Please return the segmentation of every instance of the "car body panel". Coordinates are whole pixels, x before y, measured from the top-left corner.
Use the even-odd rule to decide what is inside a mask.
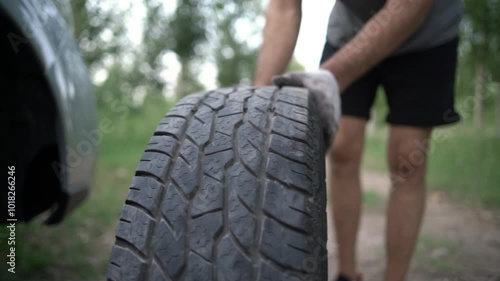
[[[44,76],[51,90],[61,122],[58,144],[61,158],[59,163],[53,163],[54,170],[58,173],[63,193],[68,202],[60,202],[60,208],[66,209],[61,212],[65,213],[77,203],[84,197],[90,187],[96,160],[97,143],[88,138],[89,134],[96,131],[96,114],[95,101],[87,69],[69,30],[54,4],[48,0],[22,0],[18,1],[0,0],[0,7],[20,29],[22,34],[13,33],[8,35],[15,53],[19,54],[16,49],[19,44],[30,44],[44,70]]]

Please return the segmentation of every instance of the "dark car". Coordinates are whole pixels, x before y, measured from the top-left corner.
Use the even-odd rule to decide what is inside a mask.
[[[9,220],[28,220],[39,214],[47,211],[48,215],[47,223],[57,223],[86,197],[89,191],[96,158],[97,135],[95,103],[87,69],[73,39],[68,25],[53,2],[46,0],[26,0],[20,1],[0,0],[0,85],[2,96],[0,107],[1,118],[5,125],[2,139],[1,152],[5,177],[8,178],[8,185],[1,194],[1,203],[0,218],[2,222]]]

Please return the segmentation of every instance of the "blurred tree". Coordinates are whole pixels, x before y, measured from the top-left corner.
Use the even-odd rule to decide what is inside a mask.
[[[161,60],[165,50],[169,49],[166,31],[169,25],[168,18],[164,13],[160,1],[145,0],[146,13],[145,26],[141,42],[132,44],[129,37],[126,20],[131,8],[121,9],[116,8],[117,3],[113,0],[70,0],[73,13],[74,36],[90,71],[92,77],[99,76],[95,90],[99,108],[103,109],[110,106],[109,100],[114,99],[130,103],[139,92],[145,92],[149,95],[161,95],[167,83],[159,76],[164,67]]]
[[[166,51],[172,49],[175,42],[170,31],[170,18],[165,12],[163,1],[144,0],[144,4],[146,9],[146,17],[144,23],[144,27],[140,50],[143,50],[136,57],[135,66],[135,71],[141,73],[133,76],[140,80],[133,82],[137,85],[141,85],[146,86],[147,93],[150,95],[154,93],[162,94],[166,85],[166,81],[160,76],[161,71],[168,66],[163,65],[162,59]]]
[[[262,10],[260,1],[239,0],[232,1],[222,0],[214,0],[211,18],[215,21],[210,25],[216,29],[215,33],[218,39],[216,45],[215,58],[215,62],[218,68],[217,82],[221,86],[228,86],[241,83],[249,84],[254,71],[257,55],[257,48],[252,48],[246,40],[248,38],[238,38],[239,32],[238,28],[245,27],[248,33],[253,34],[257,32],[255,24],[257,18],[262,14]]]
[[[70,3],[73,14],[73,29],[74,37],[79,47],[83,57],[89,69],[90,75],[96,84],[95,91],[97,103],[100,109],[109,109],[112,105],[109,100],[120,101],[131,99],[134,91],[134,81],[138,80],[136,71],[134,72],[135,67],[129,65],[134,63],[135,57],[134,50],[127,36],[127,30],[124,20],[130,9],[118,9],[114,8],[115,2],[108,0],[101,1],[93,0],[71,0]]]
[[[168,42],[167,47],[176,53],[181,64],[181,70],[177,82],[175,93],[178,98],[200,90],[204,87],[196,80],[196,71],[193,70],[192,62],[197,59],[200,59],[202,55],[199,50],[199,46],[206,41],[206,25],[207,17],[202,13],[201,6],[207,1],[191,0],[177,0],[177,7],[173,16],[169,21],[165,31],[166,41]]]
[[[217,81],[220,86],[224,87],[242,83],[245,84],[250,84],[256,64],[258,53],[258,47],[249,45],[248,38],[262,32],[262,27],[256,25],[257,19],[263,15],[262,5],[260,1],[239,0],[232,1],[222,0],[215,0],[212,6],[212,15],[209,17],[214,21],[212,26],[216,26],[216,33],[218,40],[215,52],[215,60],[218,70]],[[293,57],[288,67],[288,71],[299,70],[304,70],[304,67]],[[241,38],[241,29],[247,29],[246,32],[250,34],[245,38]]]
[[[101,66],[106,55],[117,55],[123,50],[126,29],[122,19],[126,11],[118,11],[115,9],[107,8],[101,3],[107,1],[75,0],[69,1],[73,12],[74,30],[74,36],[79,46],[85,61],[89,67],[96,67],[96,63]]]
[[[485,98],[484,93],[486,89],[485,85],[493,78],[493,80],[500,80],[499,73],[500,62],[497,55],[500,50],[499,46],[500,14],[500,0],[486,0],[482,1],[468,0],[464,0],[466,14],[463,25],[462,32],[462,39],[464,43],[462,58],[465,62],[462,66],[467,67],[474,67],[475,78],[474,89],[475,100],[474,117],[474,124],[477,129],[482,128],[483,118],[483,102]]]
[[[497,80],[495,84],[496,84],[496,94],[495,113],[495,128],[496,136],[500,138],[500,81]]]
[[[177,98],[203,89],[203,85],[198,80],[200,72],[207,62],[214,64],[218,68],[217,81],[219,85],[224,86],[241,83],[249,83],[254,70],[257,53],[257,46],[252,46],[243,34],[255,34],[261,30],[255,23],[262,14],[261,1],[239,0],[178,0],[173,10],[167,8],[164,0],[142,0],[145,10],[144,26],[141,42],[132,45],[128,33],[127,18],[131,9],[117,9],[115,0],[75,0],[70,1],[74,15],[74,32],[76,40],[89,67],[91,76],[95,78],[97,99],[101,107],[105,106],[110,95],[117,99],[132,99],[147,92],[147,96],[164,93],[167,83],[164,70],[169,68],[165,56],[170,52],[174,53],[181,67],[175,85],[175,94]],[[294,60],[290,67],[296,69],[303,68]]]

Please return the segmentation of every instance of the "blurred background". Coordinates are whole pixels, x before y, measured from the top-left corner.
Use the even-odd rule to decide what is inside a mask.
[[[103,137],[92,192],[89,198],[62,223],[52,227],[42,226],[40,218],[17,227],[17,263],[15,280],[104,280],[109,253],[114,240],[114,231],[133,173],[147,142],[161,118],[180,97],[198,91],[237,84],[250,84],[264,24],[264,11],[268,1],[222,0],[179,0],[175,1],[153,0],[57,0],[56,3],[71,29],[87,64],[94,84],[99,118],[111,118],[116,129]],[[500,13],[500,0],[464,0],[466,16],[462,24],[456,105],[464,120],[458,125],[440,129],[435,132],[430,154],[429,175],[429,208],[414,262],[414,276],[415,280],[485,274],[484,278],[500,276]],[[364,159],[366,189],[363,198],[367,218],[363,221],[360,250],[361,264],[378,275],[383,263],[383,210],[388,188],[385,157],[387,132],[384,122],[387,110],[383,94],[378,94]],[[303,1],[303,22],[297,47],[289,68],[295,70],[312,70],[317,68],[324,43],[328,16],[335,1]],[[13,275],[1,270],[0,280],[11,280]],[[0,249],[4,252],[7,243],[1,243]],[[0,235],[6,235],[6,228],[1,228]],[[0,262],[5,263],[6,256],[1,256]],[[454,280],[484,280],[475,278]]]

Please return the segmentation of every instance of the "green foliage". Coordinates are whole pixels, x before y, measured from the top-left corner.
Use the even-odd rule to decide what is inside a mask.
[[[494,70],[495,65],[497,55],[500,50],[499,42],[500,14],[500,0],[488,0],[482,1],[468,0],[464,0],[465,15],[461,31],[461,38],[464,43],[462,47],[465,60],[469,55],[469,59],[476,60],[488,60],[489,62],[490,70]]]
[[[99,1],[79,0],[69,1],[73,12],[74,26],[74,36],[79,46],[85,61],[90,68],[103,66],[103,58],[107,55],[115,55],[120,53],[124,48],[125,25],[122,19],[126,12],[113,9],[106,9],[101,6]]]
[[[218,70],[217,81],[222,86],[237,84],[244,80],[249,80],[253,72],[257,55],[256,47],[250,47],[244,39],[238,38],[236,27],[239,21],[254,22],[256,18],[262,14],[259,1],[237,0],[239,1],[213,0],[196,1],[190,0],[178,0],[176,8],[172,15],[166,15],[163,11],[161,1],[145,0],[147,11],[146,29],[144,40],[151,38],[151,44],[145,44],[146,54],[159,54],[167,49],[175,53],[181,65],[181,69],[176,84],[175,93],[177,98],[203,89],[203,85],[198,82],[198,74],[203,63],[214,63]]]
[[[262,14],[260,3],[259,1],[238,0],[236,1],[214,0],[215,3],[212,18],[217,29],[211,31],[218,36],[217,49],[215,52],[215,61],[218,68],[218,74],[217,79],[220,86],[228,86],[238,84],[243,81],[249,83],[255,68],[258,52],[257,48],[251,48],[245,40],[238,37],[237,23],[244,21],[251,23],[255,21],[258,16]],[[253,32],[257,32],[254,25]]]
[[[158,37],[163,39],[159,43],[167,42],[156,51],[160,51],[163,47],[163,51],[167,48],[176,54],[181,64],[181,70],[178,78],[175,93],[177,98],[180,98],[191,93],[203,90],[203,85],[198,82],[196,72],[192,66],[193,61],[198,61],[203,60],[204,56],[200,51],[200,47],[206,40],[207,35],[206,26],[207,19],[201,7],[203,1],[191,0],[178,0],[176,9],[173,15],[169,18],[159,12],[162,3],[152,6],[153,1],[145,0],[148,7],[148,18],[155,16],[162,24],[151,25],[162,31],[162,35]]]
[[[183,64],[188,62],[197,54],[196,50],[197,46],[206,40],[206,23],[207,19],[200,8],[201,5],[205,4],[209,1],[187,0],[177,0],[177,8],[171,20],[170,20],[166,34],[168,34],[169,40],[171,43],[170,49],[174,51],[179,57]]]
[[[493,81],[500,81],[500,56],[498,56],[500,49],[500,0],[486,0],[482,1],[464,0],[465,14],[461,30],[461,35],[460,57],[458,74],[458,92],[460,97],[465,99],[469,96],[476,96],[476,105],[474,111],[474,121],[476,129],[479,131],[482,127],[484,115],[491,109],[485,108],[482,106],[489,103],[483,101],[484,91],[487,91]],[[500,120],[496,125],[500,132]],[[500,101],[497,106],[500,107]],[[499,107],[496,111],[500,111]]]
[[[430,154],[429,173],[429,177],[434,187],[440,190],[444,190],[464,201],[472,204],[479,203],[487,207],[500,207],[500,191],[499,187],[500,177],[497,167],[500,167],[500,139],[486,136],[479,138],[472,136],[464,136],[446,140],[440,143],[435,144],[434,152]]]

